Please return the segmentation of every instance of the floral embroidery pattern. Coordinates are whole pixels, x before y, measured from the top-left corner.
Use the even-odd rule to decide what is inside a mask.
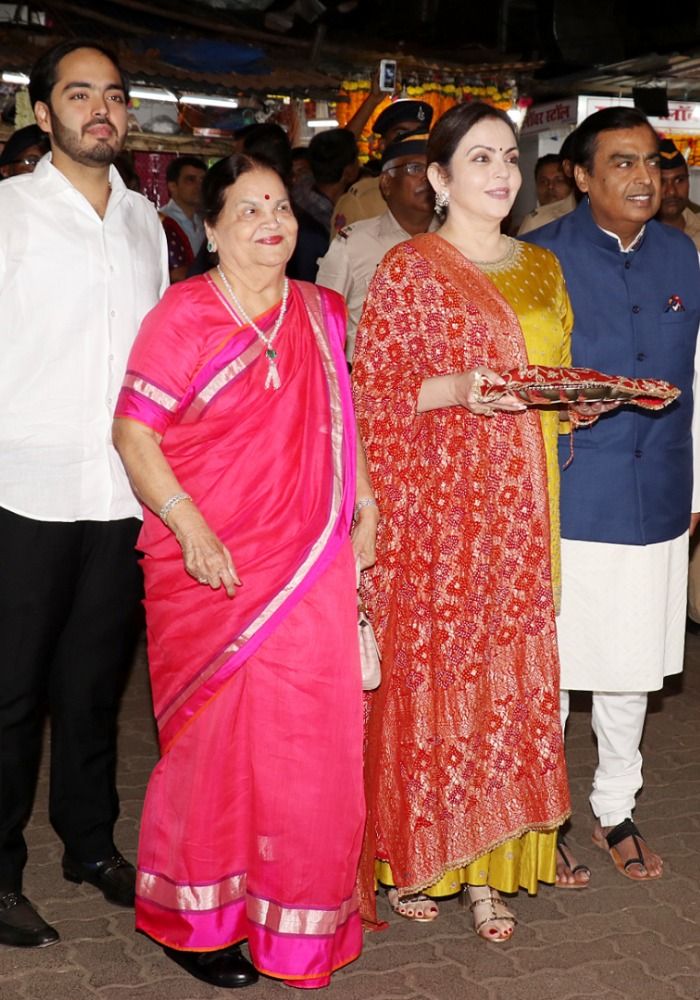
[[[447,869],[457,868],[527,830],[552,829],[568,814],[569,800],[558,712],[558,665],[550,568],[550,535],[546,471],[541,427],[537,413],[499,414],[487,420],[455,406],[416,414],[417,397],[424,378],[485,365],[500,372],[528,362],[518,321],[493,284],[436,234],[397,245],[385,258],[372,282],[358,334],[353,375],[358,418],[382,515],[376,568],[364,575],[364,595],[383,652],[383,682],[367,699],[367,789],[369,816],[364,857],[365,913],[374,912],[365,872],[375,856],[387,860],[402,892],[433,885]],[[402,304],[412,297],[410,313]]]

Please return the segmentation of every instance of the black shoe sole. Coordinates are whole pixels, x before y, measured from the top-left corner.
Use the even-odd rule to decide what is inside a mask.
[[[60,941],[60,937],[58,934],[53,938],[39,942],[23,941],[13,940],[15,941],[10,941],[4,940],[0,932],[0,946],[19,948],[35,948],[33,949],[44,948],[56,944]]]

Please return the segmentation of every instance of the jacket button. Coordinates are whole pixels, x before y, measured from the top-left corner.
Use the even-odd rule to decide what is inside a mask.
[[[635,458],[641,458],[643,453],[641,449],[636,449],[634,453]]]
[[[631,267],[631,261],[627,260],[626,260],[624,265],[625,269],[630,269]]]
[[[641,362],[642,361],[646,360],[646,355],[644,352],[640,352],[636,355],[636,359]]]
[[[641,311],[641,307],[638,305],[633,305],[632,310],[633,314],[637,314]]]

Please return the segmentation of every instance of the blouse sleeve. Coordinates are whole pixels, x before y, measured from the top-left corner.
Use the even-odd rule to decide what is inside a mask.
[[[175,418],[181,406],[186,400],[193,377],[199,367],[201,352],[200,322],[187,281],[170,288],[161,301],[145,317],[131,351],[123,384],[114,416],[137,420],[162,435]]]
[[[555,257],[557,277],[557,307],[561,320],[562,336],[560,365],[564,367],[570,367],[572,363],[571,338],[574,322],[574,316],[566,285],[565,279],[559,261]]]

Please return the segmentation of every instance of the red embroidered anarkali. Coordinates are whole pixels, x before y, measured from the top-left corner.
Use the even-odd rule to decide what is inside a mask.
[[[555,879],[555,830],[569,814],[569,799],[558,708],[558,673],[550,552],[550,521],[546,461],[540,416],[534,411],[483,418],[456,406],[418,414],[415,408],[423,379],[485,365],[499,372],[528,361],[519,321],[494,284],[435,233],[398,245],[384,258],[370,289],[358,336],[353,375],[357,414],[382,515],[376,567],[365,575],[365,596],[382,650],[382,685],[369,696],[366,767],[368,818],[361,876],[365,918],[375,920],[372,880],[375,858],[387,862],[400,894],[426,888],[478,860],[479,873],[462,874],[461,880],[513,892],[520,884],[535,892],[538,878]],[[488,855],[502,844],[509,850],[507,878],[498,880]]]

